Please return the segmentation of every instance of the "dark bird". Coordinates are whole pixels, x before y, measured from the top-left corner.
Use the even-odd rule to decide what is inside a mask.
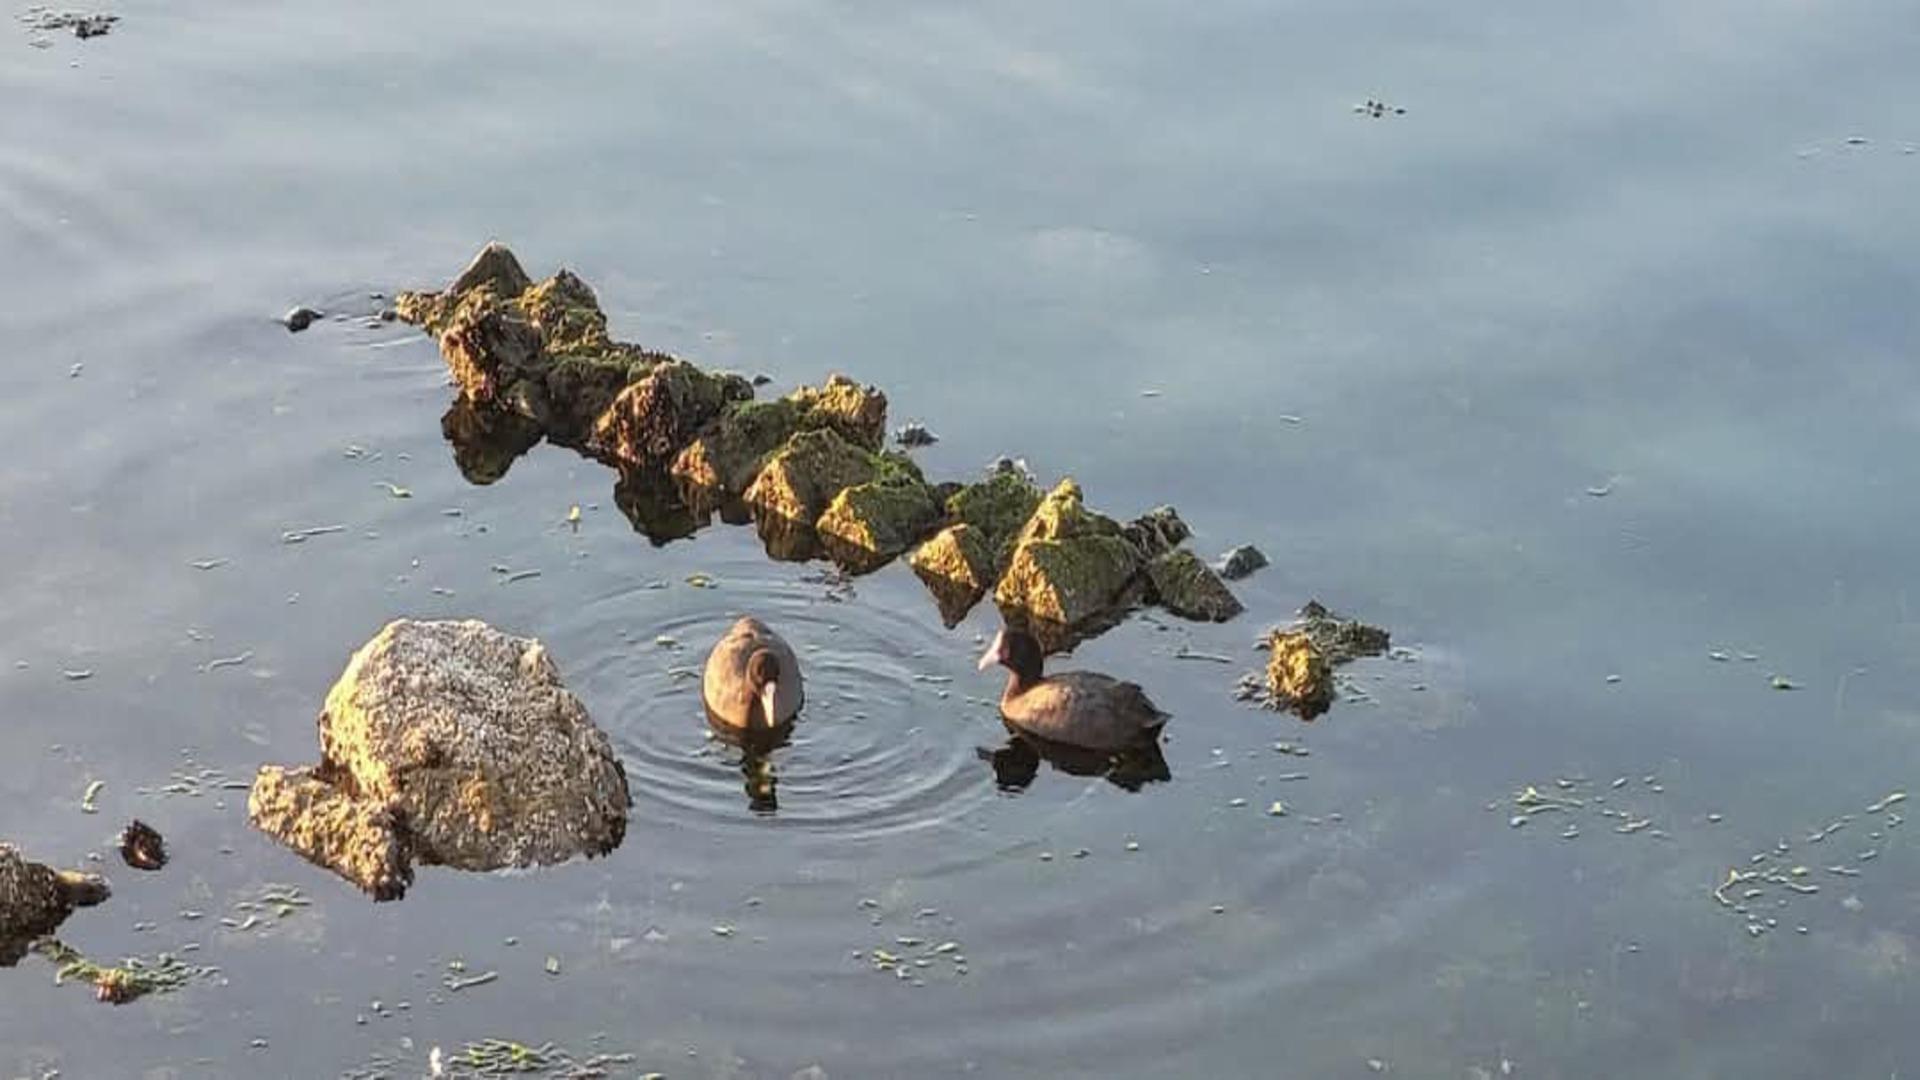
[[[743,731],[769,732],[791,723],[804,701],[803,680],[795,653],[779,635],[757,619],[749,616],[740,618],[714,646],[707,659],[703,679],[703,698],[711,721],[718,726]]]
[[[981,671],[999,663],[1011,672],[999,706],[1004,719],[1018,729],[1052,742],[1092,749],[1110,750],[1131,746],[1154,736],[1170,717],[1150,700],[1139,685],[1092,672],[1066,672],[1043,675],[1044,655],[1038,641],[1024,630],[1001,629],[978,662]]]

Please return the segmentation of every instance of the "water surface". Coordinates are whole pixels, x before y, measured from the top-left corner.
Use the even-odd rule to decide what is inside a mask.
[[[0,834],[46,859],[80,861],[134,814],[166,831],[176,862],[69,923],[68,938],[101,957],[196,944],[225,979],[109,1011],[34,960],[0,975],[0,1067],[7,1075],[328,1076],[392,1058],[396,1077],[423,1074],[427,1049],[494,1035],[619,1051],[668,1076],[1292,1076],[1545,1076],[1881,1076],[1911,1073],[1920,868],[1906,836],[1863,807],[1917,780],[1912,550],[1920,508],[1914,96],[1915,15],[1875,4],[1205,5],[657,4],[260,7],[138,2],[107,38],[0,39],[0,566]],[[537,276],[567,264],[597,287],[620,337],[795,384],[846,370],[943,435],[921,461],[943,476],[1013,453],[1119,516],[1175,501],[1207,553],[1252,540],[1275,564],[1239,588],[1249,614],[1225,627],[1136,618],[1070,660],[1140,681],[1170,712],[1166,780],[1136,791],[1042,765],[1023,792],[1003,791],[980,754],[1005,742],[972,661],[989,612],[948,631],[904,566],[838,588],[729,527],[655,547],[616,512],[611,472],[543,446],[489,487],[465,482],[439,432],[450,394],[431,341],[404,328],[331,321],[292,337],[271,320],[292,304],[371,311],[370,293],[441,282],[490,237],[509,241]],[[247,829],[241,792],[142,796],[178,771],[311,759],[316,708],[350,651],[393,616],[471,616],[542,638],[628,763],[637,801],[627,842],[609,858],[527,877],[472,877],[428,869],[404,903],[376,906]],[[812,705],[793,743],[772,756],[778,810],[755,809],[738,753],[707,742],[688,666],[732,615],[749,609],[780,624],[808,660]],[[1388,626],[1418,659],[1361,663],[1356,694],[1311,728],[1233,702],[1234,667],[1175,659],[1181,644],[1255,663],[1254,636],[1313,596]],[[1783,840],[1818,882],[1757,938],[1709,896],[1731,868]],[[1508,826],[1513,792],[1573,776],[1653,826],[1626,834],[1596,815]],[[272,882],[298,884],[315,906],[240,933],[216,919]],[[853,953],[958,945],[903,981]],[[500,980],[447,994],[451,961]],[[1373,95],[1408,112],[1371,120],[1349,107]],[[282,530],[338,524],[347,530],[286,546]],[[1850,813],[1856,820],[1816,848],[1805,836]]]

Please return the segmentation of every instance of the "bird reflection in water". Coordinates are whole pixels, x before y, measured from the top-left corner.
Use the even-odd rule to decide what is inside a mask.
[[[748,807],[755,814],[771,816],[778,810],[777,786],[778,780],[774,753],[789,744],[793,729],[791,722],[770,730],[751,729],[744,730],[720,721],[709,712],[709,725],[718,740],[739,750],[742,754],[739,765]]]
[[[1157,739],[1146,739],[1115,749],[1090,749],[1042,739],[1006,724],[1008,739],[1000,748],[978,748],[977,755],[993,769],[999,789],[1014,793],[1025,791],[1036,779],[1042,761],[1067,775],[1087,777],[1097,776],[1128,792],[1138,792],[1147,784],[1171,780],[1171,773]]]

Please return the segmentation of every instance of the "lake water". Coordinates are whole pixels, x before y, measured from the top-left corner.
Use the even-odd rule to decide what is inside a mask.
[[[1920,782],[1920,624],[1910,606],[1920,512],[1916,12],[1876,3],[1374,4],[921,4],[239,5],[139,0],[106,38],[0,32],[0,781],[0,835],[49,862],[106,854],[117,894],[62,933],[101,958],[182,948],[222,977],[111,1010],[34,958],[0,974],[0,1077],[425,1075],[429,1049],[495,1037],[634,1056],[618,1076],[889,1076],[1908,1077],[1920,1070],[1920,854],[1877,799]],[[793,385],[848,371],[943,436],[920,460],[945,477],[1011,453],[1117,516],[1175,502],[1207,554],[1254,541],[1275,564],[1237,588],[1249,613],[1222,627],[1136,617],[1067,661],[1140,681],[1169,712],[1168,780],[1136,791],[1043,766],[1024,792],[1001,791],[981,753],[1005,741],[972,660],[995,620],[984,608],[950,631],[904,565],[839,587],[724,525],[655,547],[616,511],[611,471],[544,446],[485,488],[464,482],[439,431],[450,394],[433,342],[408,328],[329,320],[293,337],[273,320],[291,305],[372,311],[369,293],[440,284],[496,236],[541,277],[566,264],[596,287],[620,337]],[[424,870],[404,903],[376,905],[247,827],[243,791],[160,794],[176,771],[246,780],[259,763],[312,760],[314,714],[349,652],[396,616],[471,616],[541,638],[626,761],[636,797],[626,843],[608,858],[520,877]],[[755,811],[739,758],[705,740],[695,683],[675,674],[739,611],[779,624],[807,659],[811,703],[797,739],[772,759],[779,809]],[[1231,700],[1258,633],[1312,597],[1388,627],[1414,657],[1349,667],[1359,690],[1312,726]],[[175,861],[159,876],[120,868],[109,841],[136,814],[167,834]],[[298,885],[313,905],[251,926],[235,907],[274,883]],[[1768,867],[1817,892],[1713,888],[1783,843]],[[1508,824],[1527,784],[1583,805]],[[873,948],[931,960],[908,980],[872,967]],[[449,993],[450,964],[496,981]],[[1351,107],[1373,96],[1407,111],[1373,119]],[[283,529],[346,526],[291,546]],[[1235,664],[1175,659],[1182,644]]]

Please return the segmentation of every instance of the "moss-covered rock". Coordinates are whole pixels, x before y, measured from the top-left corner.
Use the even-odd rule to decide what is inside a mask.
[[[1333,669],[1354,659],[1382,654],[1390,646],[1388,631],[1335,614],[1315,600],[1307,602],[1291,626],[1271,632],[1266,643],[1271,652],[1267,668],[1267,703],[1271,708],[1291,710],[1304,719],[1311,719],[1325,712],[1336,696]]]
[[[722,505],[729,497],[742,495],[751,486],[769,456],[800,431],[831,430],[856,447],[870,451],[877,450],[884,435],[886,399],[879,391],[834,374],[823,387],[802,387],[786,397],[767,402],[741,401],[725,406],[717,420],[675,456],[670,469],[689,505]]]
[[[1270,653],[1266,671],[1268,702],[1271,708],[1291,710],[1303,719],[1311,720],[1327,711],[1335,696],[1332,664],[1307,633],[1290,630],[1273,632],[1268,641]]]
[[[929,588],[947,628],[957,625],[997,581],[995,550],[984,531],[964,521],[943,528],[915,550],[908,561],[914,572]]]
[[[12,966],[24,955],[34,940],[53,931],[78,907],[90,906],[106,900],[110,892],[105,879],[93,874],[59,870],[26,860],[12,845],[0,841],[0,967]]]
[[[1039,505],[1041,494],[1030,477],[1009,462],[1005,468],[994,468],[984,481],[958,486],[943,499],[948,525],[915,550],[909,561],[916,575],[928,586],[947,626],[956,625],[993,586],[1011,557],[1014,539]]]
[[[853,573],[871,572],[904,552],[940,520],[941,510],[917,470],[902,458],[892,462],[882,455],[883,466],[874,480],[840,490],[814,525],[830,558]]]
[[[752,385],[742,376],[728,373],[712,374],[682,360],[671,360],[652,367],[645,375],[623,388],[596,420],[590,444],[597,454],[621,466],[664,467],[731,403],[751,400]]]
[[[1184,618],[1217,622],[1224,622],[1240,614],[1244,608],[1213,570],[1188,549],[1176,548],[1152,559],[1146,566],[1149,583],[1148,599]]]
[[[1121,527],[1111,519],[1085,508],[1080,487],[1068,478],[1047,494],[1019,533],[1006,568],[996,585],[995,598],[1003,612],[1040,630],[1056,629],[1068,631],[1111,614],[1122,603],[1143,562],[1140,551],[1122,535]],[[1040,633],[1044,645],[1051,635]]]
[[[612,850],[623,839],[629,800],[625,774],[604,733],[594,726],[538,641],[503,634],[478,621],[402,621],[393,621],[354,655],[328,695],[320,721],[321,765],[311,770],[261,769],[248,805],[255,825],[365,888],[378,899],[396,897],[406,886],[408,858],[472,870],[545,865]]]
[[[755,511],[757,519],[771,517],[790,524],[800,524],[811,528],[836,495],[845,489],[875,479],[877,456],[851,443],[829,428],[797,433],[767,459],[744,498]]]

